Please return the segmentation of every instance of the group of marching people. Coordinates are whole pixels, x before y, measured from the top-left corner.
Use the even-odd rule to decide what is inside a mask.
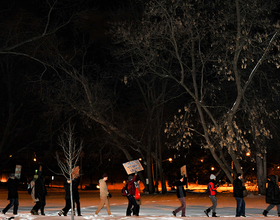
[[[280,192],[278,182],[278,176],[274,175],[271,175],[268,182],[268,186],[266,190],[266,203],[270,204],[262,213],[266,218],[270,210],[276,206],[277,208],[278,217],[280,217]],[[242,173],[238,173],[236,178],[233,183],[233,195],[236,200],[236,217],[246,217],[245,212],[245,203],[244,198],[248,193],[244,184],[243,177]],[[207,185],[207,190],[209,194],[209,197],[212,203],[212,206],[203,211],[208,218],[210,216],[210,212],[212,212],[212,217],[220,217],[216,215],[217,201],[216,197],[218,188],[220,183],[216,183],[216,176],[211,173],[209,182]],[[177,213],[181,211],[181,217],[185,217],[186,202],[185,201],[186,193],[184,189],[184,185],[186,185],[186,178],[183,176],[179,176],[175,183],[177,187],[177,196],[181,203],[181,206],[175,209],[172,213],[175,217]]]
[[[46,204],[45,199],[47,192],[45,185],[44,178],[42,174],[42,165],[39,168],[38,174],[30,183],[30,194],[35,204],[30,213],[37,216],[40,209],[40,215],[45,215],[44,208]],[[128,204],[126,212],[126,216],[139,216],[140,207],[141,203],[140,196],[139,180],[137,180],[137,172],[133,175],[129,175],[126,185],[126,195],[128,200]],[[271,174],[266,191],[266,202],[270,205],[261,213],[266,217],[272,208],[277,207],[278,216],[280,217],[280,194],[278,182],[278,176]],[[233,194],[236,199],[236,217],[246,217],[245,210],[244,192],[246,192],[243,179],[243,175],[239,173],[233,183]],[[4,215],[9,209],[13,207],[13,214],[17,215],[19,203],[18,200],[18,189],[19,181],[14,174],[11,174],[8,180],[8,199],[11,202],[1,211]],[[105,172],[99,181],[100,193],[100,203],[94,215],[96,218],[102,208],[106,205],[108,215],[112,216],[110,209],[109,198],[113,197],[108,190],[106,182],[108,180],[108,176]],[[217,203],[216,195],[219,184],[216,183],[216,176],[211,173],[207,189],[212,206],[204,210],[205,215],[209,217],[212,211],[212,217],[218,217],[216,213]],[[186,185],[186,180],[185,176],[179,176],[175,183],[177,187],[177,196],[181,203],[181,206],[174,210],[172,213],[175,217],[178,212],[182,212],[181,216],[185,217],[186,202],[185,201],[186,193],[183,186]],[[65,194],[65,207],[59,211],[58,215],[62,215],[66,216],[71,207],[70,185],[71,181],[67,180],[64,184]],[[72,182],[74,209],[75,211],[75,202],[77,206],[77,215],[81,217],[81,213],[78,188],[79,182],[78,176],[74,176]]]

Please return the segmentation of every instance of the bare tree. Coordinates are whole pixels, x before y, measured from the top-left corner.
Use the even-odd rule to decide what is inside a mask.
[[[73,193],[72,188],[73,182],[72,180],[76,177],[72,175],[73,169],[77,166],[82,150],[82,142],[78,145],[77,141],[74,136],[74,127],[76,126],[69,124],[68,128],[64,130],[62,134],[59,139],[59,144],[63,151],[63,154],[62,159],[60,156],[58,152],[56,152],[56,158],[61,171],[63,176],[68,180],[70,180],[70,187],[71,207],[71,219],[74,219]]]
[[[189,147],[196,138],[201,138],[201,146],[209,150],[214,158],[227,175],[228,179],[232,181],[237,172],[243,172],[241,163],[247,152],[254,148],[255,143],[254,138],[251,134],[252,130],[244,126],[244,104],[251,93],[256,90],[252,85],[257,74],[261,74],[261,64],[273,63],[274,67],[280,68],[276,56],[272,49],[279,51],[277,43],[279,24],[272,24],[269,19],[270,12],[275,5],[273,2],[260,10],[261,1],[251,1],[245,4],[239,0],[219,2],[191,1],[164,1],[158,0],[148,2],[140,22],[134,21],[128,21],[125,25],[121,22],[117,23],[114,30],[115,36],[115,43],[122,46],[114,52],[117,58],[125,60],[130,57],[134,72],[139,76],[150,74],[154,74],[163,79],[169,79],[186,91],[185,107],[179,110],[179,114],[174,117],[174,122],[170,122],[166,130],[170,137],[178,135],[178,141],[175,148],[184,147]],[[271,139],[269,127],[255,130],[266,139]],[[260,126],[260,120],[255,120],[250,123],[256,128]],[[262,150],[255,156],[263,158],[266,150]],[[263,183],[260,190],[263,194]],[[248,117],[249,121],[253,117]],[[265,144],[260,146],[265,148]]]

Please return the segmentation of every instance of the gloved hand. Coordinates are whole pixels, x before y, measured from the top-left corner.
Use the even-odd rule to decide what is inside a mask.
[[[112,197],[111,193],[109,193],[108,196],[110,199]]]

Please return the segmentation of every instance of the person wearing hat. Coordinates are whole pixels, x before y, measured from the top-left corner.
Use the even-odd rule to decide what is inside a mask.
[[[97,210],[96,211],[94,216],[97,217],[100,210],[106,205],[108,215],[112,217],[110,209],[109,200],[109,196],[111,199],[111,195],[108,190],[106,182],[108,180],[108,176],[105,172],[103,175],[103,178],[99,180],[100,194],[100,203]]]
[[[10,200],[10,202],[2,211],[3,215],[4,214],[12,207],[13,207],[13,214],[16,215],[17,215],[18,208],[19,204],[18,199],[18,189],[19,181],[15,176],[14,174],[11,174],[7,182],[8,188],[8,200]]]
[[[175,182],[175,184],[177,188],[176,190],[177,196],[181,203],[181,206],[176,209],[171,213],[175,216],[180,211],[182,211],[181,217],[186,217],[185,214],[186,204],[185,200],[186,194],[184,189],[184,185],[186,185],[186,180],[185,176],[183,176],[179,175]]]
[[[217,187],[218,189],[219,185],[218,183],[216,187],[215,184],[216,176],[213,174],[210,175],[210,180],[207,186],[207,190],[209,193],[209,198],[210,198],[212,202],[212,206],[205,210],[204,212],[207,216],[208,218],[209,216],[209,214],[212,209],[212,217],[219,217],[216,214],[217,200],[216,196],[217,192]]]
[[[239,216],[245,217],[245,203],[244,198],[243,191],[246,190],[246,189],[242,181],[243,177],[244,176],[240,173],[238,173],[236,178],[233,183],[233,189],[234,197],[235,197],[237,202],[236,213],[236,217],[241,217]]]

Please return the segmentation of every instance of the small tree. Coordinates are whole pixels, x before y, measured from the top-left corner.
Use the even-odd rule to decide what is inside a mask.
[[[72,212],[71,213],[71,219],[73,220],[74,219],[73,204],[72,180],[73,178],[72,174],[73,168],[77,167],[76,166],[82,151],[82,141],[79,146],[74,136],[74,127],[76,126],[69,124],[68,129],[63,130],[62,134],[59,138],[59,144],[63,151],[64,158],[60,159],[58,152],[56,152],[56,158],[59,166],[61,170],[62,174],[66,179],[70,179],[70,188],[71,208]]]

